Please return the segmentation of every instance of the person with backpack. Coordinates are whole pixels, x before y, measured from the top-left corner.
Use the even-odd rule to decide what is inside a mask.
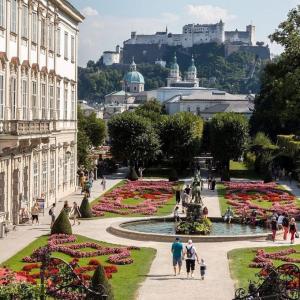
[[[282,221],[283,231],[284,229],[283,239],[286,240],[287,240],[287,236],[289,231],[289,219],[287,214],[285,213],[284,212],[284,217]]]
[[[193,275],[195,268],[195,264],[196,258],[198,263],[199,263],[199,259],[195,248],[193,244],[192,240],[189,240],[187,245],[185,246],[184,257],[186,257],[185,261],[186,261],[187,278],[192,278],[195,276]],[[191,277],[190,275],[191,272]]]
[[[51,216],[51,222],[50,227],[51,229],[55,221],[56,217],[55,212],[55,208],[56,204],[54,203],[53,202],[52,206],[49,211],[49,215]]]
[[[276,233],[278,229],[278,224],[276,218],[277,217],[272,217],[271,226],[272,234],[272,238],[273,242],[275,242],[276,234]]]

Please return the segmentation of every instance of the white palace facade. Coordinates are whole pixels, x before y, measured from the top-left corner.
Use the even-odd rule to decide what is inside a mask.
[[[77,67],[78,25],[83,21],[83,17],[67,0],[0,0],[0,212],[6,213],[6,218],[15,224],[19,224],[19,215],[22,208],[30,210],[35,199],[45,199],[45,207],[73,192],[76,186],[77,126]]]

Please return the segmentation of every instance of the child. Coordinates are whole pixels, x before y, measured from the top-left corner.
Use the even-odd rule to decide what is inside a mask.
[[[174,211],[174,220],[175,222],[179,222],[180,221],[179,212],[179,208],[177,205]]]
[[[200,267],[200,271],[201,279],[204,280],[204,278],[206,270],[206,265],[203,259],[201,259]]]

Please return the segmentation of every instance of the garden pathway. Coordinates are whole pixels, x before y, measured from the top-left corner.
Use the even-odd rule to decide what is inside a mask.
[[[198,269],[194,280],[186,280],[184,267],[182,275],[174,277],[172,268],[171,261],[170,243],[164,243],[135,241],[111,235],[106,229],[111,223],[129,220],[130,218],[119,217],[111,219],[97,219],[82,221],[81,225],[73,227],[74,233],[83,235],[94,239],[122,245],[132,245],[155,248],[157,253],[148,274],[140,274],[145,280],[138,291],[137,300],[175,300],[179,299],[184,300],[229,300],[233,298],[234,292],[234,282],[230,276],[229,266],[227,256],[228,251],[238,248],[277,246],[287,245],[287,242],[279,241],[274,243],[270,241],[247,241],[215,243],[199,243],[195,244],[198,254],[205,259],[208,267],[207,275],[204,281],[199,280],[199,273]],[[49,221],[50,221],[47,210],[44,218],[40,218],[43,225],[37,226],[22,226],[18,227],[17,231],[9,233],[7,238],[0,240],[0,262],[4,261],[23,248],[41,234],[45,234],[49,232]],[[216,192],[210,191],[205,188],[203,191],[203,198],[204,204],[208,207],[210,216],[220,216],[218,198]],[[64,199],[59,203],[58,208],[62,207],[64,200],[68,200],[70,204],[74,201],[80,201],[82,197],[79,191],[71,196]],[[93,188],[92,199],[101,195],[100,181],[96,181]],[[117,183],[119,179],[107,179],[107,189]],[[297,239],[296,243],[300,245],[300,240]]]
[[[45,214],[39,216],[40,221],[40,225],[23,225],[17,226],[16,230],[8,233],[7,237],[0,239],[0,263],[5,261],[12,256],[25,247],[30,243],[40,236],[49,233],[49,230],[51,218],[48,214],[49,207],[45,209]],[[93,185],[90,201],[94,200],[118,183],[125,177],[126,168],[121,168],[118,172],[110,176],[106,176],[106,189],[107,190],[103,191],[100,179],[96,180]],[[71,206],[73,202],[77,202],[80,205],[82,199],[81,190],[78,188],[76,192],[64,198],[57,202],[57,205],[55,210],[57,215],[61,210],[65,201],[68,201]]]

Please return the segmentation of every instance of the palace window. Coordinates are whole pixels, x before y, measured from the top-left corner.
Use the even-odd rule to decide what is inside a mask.
[[[56,49],[57,47],[56,51],[58,55],[61,55],[61,29],[59,28],[57,28],[56,39]]]
[[[10,80],[10,98],[11,114],[11,118],[15,120],[16,119],[17,105],[17,81],[16,77],[12,76]]]
[[[5,17],[6,13],[5,8],[5,2],[7,1],[3,0],[0,0],[0,25],[1,27],[5,27]]]
[[[75,110],[76,97],[75,90],[75,85],[72,85],[72,89],[71,98],[72,96],[71,102],[71,106],[72,120],[75,120],[76,119]]]
[[[54,32],[54,25],[55,24],[51,23],[49,25],[49,49],[50,51],[54,51],[54,42],[53,38]]]
[[[70,166],[70,184],[71,186],[75,184],[75,161],[74,148],[71,149]]]
[[[71,61],[72,63],[75,62],[75,38],[73,35],[71,38]]]
[[[43,19],[41,21],[41,45],[42,47],[46,47],[47,31],[46,25],[46,21],[47,20]]]
[[[198,117],[199,115],[200,117],[201,113],[200,107],[197,107],[196,109]]]
[[[45,153],[42,153],[42,180],[41,193],[45,195],[46,197],[47,191],[47,152],[43,152]]]
[[[32,97],[31,95],[32,105],[33,115],[33,119],[38,119],[39,117],[38,113],[38,109],[37,92],[37,83],[36,81],[32,81]]]
[[[17,33],[17,0],[11,0],[11,25],[10,23],[11,32],[16,33]]]
[[[68,116],[68,84],[65,84],[64,87],[64,120],[67,120]]]
[[[33,196],[34,198],[38,198],[39,196],[38,190],[38,186],[39,172],[38,173],[39,168],[38,159],[38,155],[34,155],[33,166]]]
[[[28,116],[28,84],[27,79],[22,79],[22,106],[23,120],[27,120]]]
[[[43,82],[41,85],[41,104],[42,114],[42,118],[43,120],[47,119],[47,111],[46,94],[46,83]]]
[[[68,57],[68,32],[65,31],[64,38],[64,57],[67,61]]]
[[[5,100],[4,94],[5,96],[4,91],[4,75],[2,74],[0,74],[0,120],[3,120],[4,118],[4,102],[5,104],[4,98]]]
[[[61,92],[60,83],[58,80],[57,84],[56,93],[56,102],[57,100],[56,104],[57,114],[57,119],[59,120],[61,116],[60,114],[61,108],[60,109],[61,103],[60,104],[61,100]]]
[[[67,152],[65,149],[64,154],[63,170],[63,183],[66,184],[67,184],[68,180],[68,157]]]
[[[50,119],[54,119],[55,115],[54,104],[54,87],[55,86],[51,85],[49,87],[49,96],[50,112]]]
[[[32,37],[32,42],[37,43],[38,41],[38,23],[37,14],[38,13],[34,12],[32,14],[32,26],[31,31],[32,29],[32,34],[31,39]]]
[[[22,10],[22,28],[21,26],[22,32],[22,37],[27,38],[28,38],[28,7],[25,5],[23,5]]]
[[[55,189],[55,151],[51,151],[50,154],[50,192],[53,193],[54,193]]]

